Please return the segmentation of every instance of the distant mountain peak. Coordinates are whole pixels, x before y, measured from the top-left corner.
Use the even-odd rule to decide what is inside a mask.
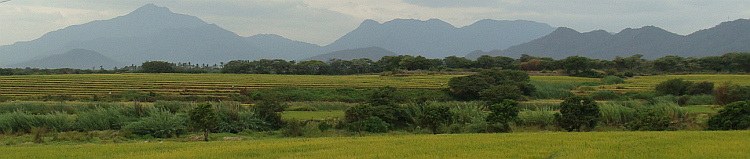
[[[161,7],[156,5],[152,3],[148,4],[147,4],[139,8],[128,14],[129,15],[146,15],[165,14],[174,14],[169,8],[165,7]]]

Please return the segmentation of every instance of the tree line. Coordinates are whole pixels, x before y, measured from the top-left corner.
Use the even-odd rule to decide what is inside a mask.
[[[342,75],[379,73],[390,74],[416,70],[477,72],[484,69],[495,69],[499,68],[509,70],[538,71],[544,73],[553,73],[558,70],[565,74],[584,77],[602,77],[609,75],[628,76],[658,74],[701,73],[750,73],[750,53],[727,53],[720,56],[710,56],[698,58],[691,57],[667,56],[652,60],[644,59],[642,55],[638,54],[627,57],[617,57],[612,60],[593,59],[580,56],[571,56],[564,59],[557,60],[547,57],[537,57],[524,54],[518,59],[501,56],[494,56],[485,55],[473,60],[462,57],[451,56],[440,59],[429,59],[422,56],[401,55],[397,56],[385,56],[376,61],[371,59],[365,58],[349,60],[333,59],[326,61],[313,60],[303,61],[287,61],[282,59],[236,60],[213,65],[205,64],[175,63],[160,61],[146,61],[139,66],[133,65],[109,70],[102,68],[98,70],[87,70],[63,68],[59,69],[14,68],[0,69],[0,75],[56,74],[126,73],[224,73],[247,74],[285,74],[308,75]]]

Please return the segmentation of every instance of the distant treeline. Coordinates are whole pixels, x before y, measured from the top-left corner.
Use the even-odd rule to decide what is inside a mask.
[[[349,60],[333,59],[326,61],[311,60],[298,62],[279,59],[244,60],[236,60],[225,63],[210,65],[206,64],[174,63],[159,61],[151,61],[145,62],[140,66],[131,65],[126,67],[109,70],[102,68],[98,70],[62,69],[0,69],[0,75],[58,74],[124,73],[225,73],[248,74],[285,74],[308,75],[343,75],[376,73],[391,74],[407,70],[448,71],[464,71],[475,72],[485,69],[503,69],[548,72],[558,71],[575,76],[592,77],[603,77],[607,75],[629,76],[638,75],[661,74],[702,73],[750,73],[750,53],[727,53],[721,56],[709,56],[700,58],[673,56],[668,56],[653,60],[643,59],[643,55],[638,54],[628,57],[617,57],[613,60],[603,60],[577,56],[571,56],[564,59],[557,60],[547,57],[536,57],[523,54],[518,60],[509,57],[484,55],[475,60],[471,60],[463,57],[450,56],[443,59],[430,59],[420,56],[403,55],[395,56],[385,56],[377,61],[365,58]]]

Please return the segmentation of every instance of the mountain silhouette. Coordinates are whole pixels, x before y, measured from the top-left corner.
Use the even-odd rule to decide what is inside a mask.
[[[37,68],[62,68],[85,69],[91,69],[95,70],[100,68],[111,69],[115,67],[120,67],[125,66],[120,63],[116,61],[97,52],[92,51],[83,49],[74,49],[62,54],[54,55],[44,58],[16,64],[10,66],[20,68],[30,67]]]
[[[502,56],[517,58],[523,54],[560,59],[570,56],[582,56],[599,59],[613,59],[618,56],[626,57],[641,53],[646,59],[654,59],[670,55],[676,55],[684,57],[695,57],[718,56],[728,52],[750,52],[750,31],[750,20],[744,19],[740,19],[733,21],[725,22],[711,28],[698,31],[686,36],[676,34],[654,26],[647,26],[636,29],[625,29],[615,34],[600,30],[583,33],[578,32],[572,29],[562,27],[543,37],[520,45],[514,46],[504,50],[491,53],[471,53],[465,57],[475,59],[481,55]]]
[[[380,47],[394,52],[401,55],[420,55],[429,58],[441,58],[456,55],[462,56],[466,53],[476,50],[487,50],[504,49],[508,47],[530,41],[548,34],[555,29],[547,24],[520,20],[512,21],[482,20],[468,26],[457,28],[450,24],[437,19],[432,19],[424,21],[409,19],[396,19],[381,24],[373,20],[366,20],[361,23],[359,27],[340,38],[331,44],[324,47],[322,52],[328,52],[351,49],[371,47]]]
[[[366,48],[352,49],[337,51],[333,52],[319,55],[304,59],[301,60],[303,61],[311,60],[328,61],[335,58],[337,59],[348,60],[366,58],[370,59],[374,61],[380,60],[384,56],[398,56],[398,54],[379,47],[370,47]]]

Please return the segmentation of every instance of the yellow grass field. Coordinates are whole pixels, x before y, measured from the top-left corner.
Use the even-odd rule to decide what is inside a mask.
[[[158,142],[115,144],[73,145],[37,145],[13,147],[0,147],[1,158],[170,158],[374,158],[541,158],[750,158],[750,131],[679,131],[677,132],[603,132],[569,133],[565,132],[545,133],[476,134],[442,135],[411,135],[359,137],[307,138],[293,138],[234,141],[191,142]]]

